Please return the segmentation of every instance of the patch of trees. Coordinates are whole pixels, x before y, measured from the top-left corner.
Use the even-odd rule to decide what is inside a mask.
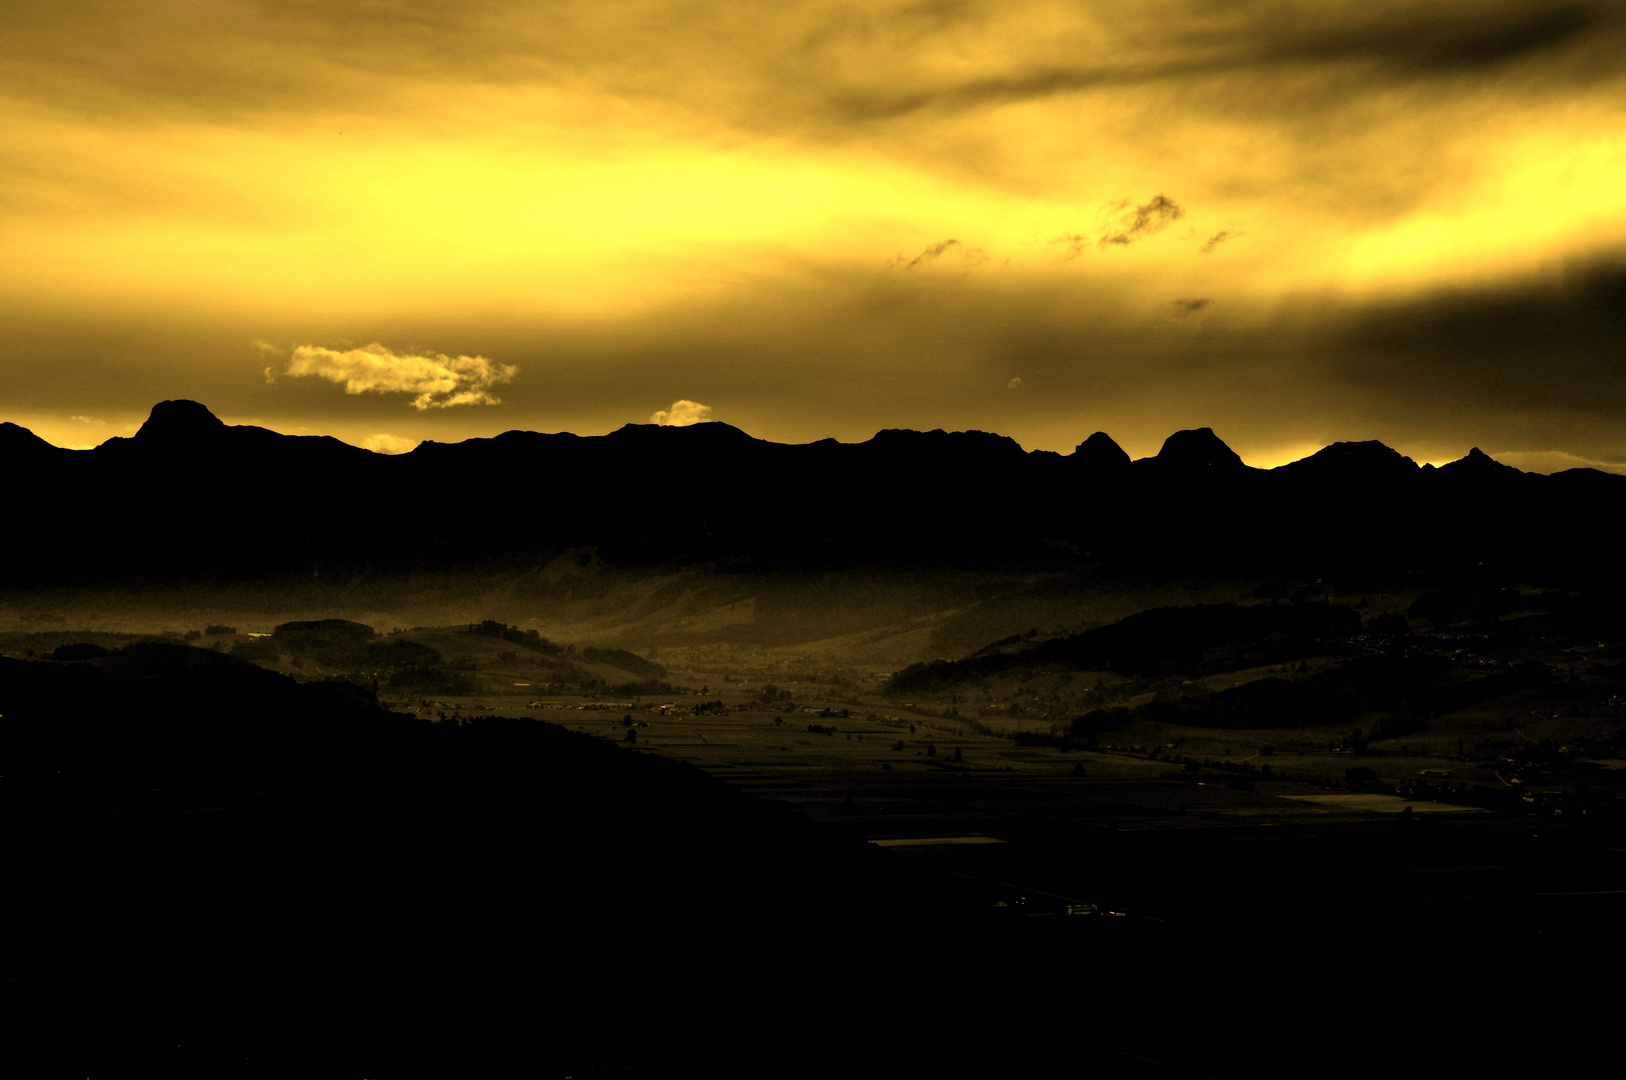
[[[72,643],[59,646],[52,651],[52,660],[59,662],[66,662],[90,660],[98,659],[109,655],[109,650],[99,645],[88,643]]]
[[[274,663],[280,658],[281,652],[273,639],[260,637],[248,637],[239,639],[232,644],[230,654],[233,658],[251,663]]]
[[[1141,677],[1168,673],[1199,674],[1208,666],[1219,668],[1277,663],[1316,652],[1320,643],[1346,638],[1360,631],[1360,615],[1352,609],[1317,603],[1282,605],[1200,605],[1144,611],[1111,625],[1041,643],[1023,655],[1034,663],[1059,662],[1076,669],[1105,669]]]
[[[1120,705],[1091,711],[1076,717],[1069,723],[1069,730],[1072,736],[1085,740],[1086,744],[1093,747],[1097,735],[1103,734],[1129,726],[1136,717],[1129,707]]]
[[[1418,597],[1408,608],[1408,615],[1428,620],[1437,627],[1464,621],[1488,621],[1520,609],[1523,605],[1516,591],[1475,584],[1465,584],[1429,592]]]
[[[580,651],[580,658],[586,661],[606,664],[646,679],[655,679],[666,674],[666,669],[659,664],[622,649],[603,649],[587,647]]]
[[[470,624],[469,632],[498,638],[547,656],[556,656],[563,652],[563,647],[543,636],[536,629],[522,630],[516,626],[509,626],[497,621],[488,619],[476,624]]]
[[[431,646],[397,637],[380,637],[367,625],[334,619],[287,623],[277,626],[269,639],[240,639],[232,645],[232,656],[255,662],[274,662],[283,649],[297,658],[309,658],[325,666],[356,671],[421,671],[435,667],[442,662],[441,654]]]
[[[1360,703],[1324,684],[1309,679],[1292,681],[1276,677],[1254,681],[1217,693],[1176,700],[1150,702],[1134,710],[1137,719],[1212,728],[1268,728],[1347,723],[1360,716]]]
[[[274,627],[272,638],[291,647],[297,646],[311,648],[329,644],[350,644],[370,640],[376,633],[370,626],[341,619],[290,621]]]
[[[440,663],[442,658],[440,652],[431,646],[399,638],[392,638],[380,641],[370,642],[359,657],[364,662],[357,666],[379,669],[391,669],[428,666]]]
[[[340,619],[289,622],[275,626],[270,640],[296,656],[310,657],[323,664],[334,666],[358,666],[365,649],[376,635],[371,626]]]
[[[1217,692],[1156,700],[1131,709],[1122,706],[1085,713],[1071,721],[1070,730],[1075,737],[1089,737],[1139,720],[1207,728],[1274,728],[1352,724],[1364,714],[1381,713],[1368,738],[1389,738],[1428,728],[1428,718],[1547,683],[1552,672],[1537,661],[1466,681],[1450,681],[1451,663],[1443,657],[1371,655],[1299,679],[1265,678]]]
[[[841,687],[851,686],[860,677],[850,669],[836,669],[831,671],[810,670],[804,671],[789,671],[780,676],[786,678],[790,682]]]
[[[482,689],[478,676],[460,671],[449,671],[437,666],[425,665],[403,667],[391,672],[385,683],[392,688],[413,690],[422,693],[431,693],[453,695],[472,695],[480,693]]]
[[[1135,614],[1111,625],[1047,640],[1019,653],[987,653],[960,660],[916,664],[892,676],[884,689],[890,694],[923,694],[1014,669],[1053,665],[1072,670],[1106,670],[1137,677],[1176,673],[1193,675],[1212,670],[1272,664],[1309,655],[1360,632],[1361,616],[1353,609],[1317,603],[1283,605],[1202,605],[1155,609]]]

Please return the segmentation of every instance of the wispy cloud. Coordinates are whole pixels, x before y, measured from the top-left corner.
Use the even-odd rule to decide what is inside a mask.
[[[904,270],[912,270],[923,263],[934,260],[940,257],[951,248],[960,246],[960,241],[952,237],[926,247],[921,253],[904,265]]]
[[[1146,203],[1120,216],[1114,226],[1100,236],[1097,242],[1098,246],[1104,248],[1110,245],[1126,246],[1143,237],[1157,232],[1172,222],[1182,217],[1184,213],[1182,208],[1162,194],[1158,194]]]
[[[1201,298],[1184,298],[1173,301],[1177,316],[1182,318],[1193,315],[1209,307],[1213,302],[1211,298],[1203,297]]]
[[[415,395],[411,405],[420,410],[479,404],[501,404],[490,391],[493,386],[511,381],[518,372],[517,366],[498,363],[480,356],[451,356],[435,353],[396,353],[376,342],[363,347],[344,351],[309,345],[295,348],[282,374],[292,377],[316,376],[344,385],[346,394],[381,393],[409,393]],[[273,368],[267,368],[268,382],[276,376]]]
[[[1243,234],[1228,230],[1221,230],[1213,235],[1199,247],[1201,253],[1206,254],[1211,253],[1216,246],[1223,242]]]
[[[1053,5],[1006,3],[998,16],[976,4],[923,40],[915,28],[849,34],[845,41],[825,34],[817,60],[846,78],[819,83],[833,108],[849,120],[870,121],[958,112],[1150,85],[1224,81],[1239,70],[1270,80],[1232,79],[1220,98],[1254,113],[1302,110],[1301,100],[1274,91],[1306,69],[1321,75],[1354,75],[1337,83],[1339,93],[1373,94],[1420,81],[1444,82],[1525,66],[1524,74],[1554,81],[1612,78],[1603,57],[1618,44],[1621,18],[1601,0],[1484,0],[1471,4],[1404,5],[1334,2],[1298,6],[1261,3],[1218,5],[1202,0],[1176,0],[1158,5],[1076,4],[1064,15]],[[1005,48],[977,49],[970,43],[991,28],[1043,17],[1047,31]],[[956,46],[980,62],[957,64],[958,79],[932,63],[939,48]],[[891,63],[858,68],[851,55],[878,56],[884,52]]]
[[[1142,205],[1129,209],[1130,200],[1124,199],[1109,203],[1103,210],[1104,224],[1098,225],[1101,230],[1094,240],[1096,246],[1103,249],[1113,246],[1127,246],[1146,236],[1159,232],[1170,223],[1184,216],[1184,209],[1164,195],[1159,193]],[[1091,237],[1081,232],[1059,235],[1048,243],[1064,245],[1063,260],[1070,260],[1079,256],[1091,242]],[[1211,244],[1219,242],[1217,237]]]
[[[681,399],[673,403],[669,409],[657,411],[651,415],[650,422],[655,425],[682,427],[711,420],[711,410],[709,406],[685,399]]]
[[[1083,252],[1088,239],[1082,234],[1063,234],[1048,242],[1055,244],[1065,244],[1063,259],[1068,260],[1075,258]]]
[[[984,247],[968,247],[956,238],[948,238],[927,246],[917,255],[910,259],[900,254],[887,261],[886,266],[892,269],[900,269],[906,273],[942,260],[942,265],[958,267],[963,277],[976,269],[993,258]]]

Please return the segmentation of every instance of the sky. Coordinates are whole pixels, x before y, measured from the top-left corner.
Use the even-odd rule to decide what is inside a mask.
[[[1098,429],[1145,457],[1175,430],[1209,426],[1253,466],[1280,465],[1335,441],[1378,439],[1419,461],[1450,461],[1476,447],[1522,469],[1626,468],[1626,12],[1609,2],[1314,0],[861,0],[507,2],[503,0],[9,0],[0,7],[0,416],[67,447],[132,433],[161,399],[198,399],[227,422],[337,437],[386,452],[517,429],[602,434],[628,423],[726,422],[774,442],[862,441],[883,428],[986,430],[1065,454]]]

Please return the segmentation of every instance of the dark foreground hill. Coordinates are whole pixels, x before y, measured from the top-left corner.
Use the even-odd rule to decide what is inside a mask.
[[[1058,1063],[1100,1076],[1293,1076],[1329,1055],[1367,1072],[1412,1059],[1419,1017],[1447,1034],[1427,1056],[1442,1067],[1533,1069],[1560,1052],[1592,1061],[1610,1039],[1618,994],[1602,976],[1620,893],[1616,834],[1579,822],[1513,820],[1439,827],[1407,820],[1263,828],[1163,819],[1153,828],[1119,831],[1095,808],[1083,846],[1017,842],[966,849],[992,858],[934,871],[721,785],[690,767],[536,721],[486,717],[462,724],[425,722],[379,710],[364,690],[284,679],[206,651],[162,643],[69,652],[77,662],[0,661],[0,809],[8,828],[0,1062],[10,1076],[219,1077],[615,1076],[1050,1075]],[[1038,918],[986,904],[987,886],[1058,878],[1143,898],[1169,921],[1113,916]],[[992,801],[1021,790],[991,774],[965,784]],[[1473,895],[1454,895],[1449,882],[1467,876]]]
[[[879,851],[721,785],[692,768],[528,719],[434,724],[386,712],[352,686],[303,685],[201,649],[145,643],[81,663],[0,661],[0,797],[8,831],[4,1024],[0,1055],[23,1075],[458,1075],[500,1065],[546,1076],[697,1051],[663,1041],[706,1016],[747,1024],[715,1057],[721,1063],[762,1044],[760,995],[773,989],[753,955],[774,955],[798,973],[835,962],[816,942],[836,942],[875,913],[919,910],[924,894]]]

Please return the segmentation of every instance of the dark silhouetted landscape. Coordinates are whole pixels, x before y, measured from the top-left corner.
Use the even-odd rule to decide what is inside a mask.
[[[773,444],[721,423],[629,426],[597,438],[518,431],[384,456],[331,439],[222,424],[202,403],[165,400],[135,435],[72,451],[0,424],[10,510],[0,582],[0,792],[8,838],[1,1050],[26,1076],[921,1075],[1289,1076],[1336,1067],[1397,1073],[1550,1070],[1607,1057],[1623,1000],[1607,964],[1626,898],[1626,590],[1617,553],[1626,477],[1587,469],[1528,474],[1473,451],[1443,467],[1422,466],[1377,442],[1339,443],[1275,470],[1251,469],[1209,428],[1180,431],[1139,461],[1099,431],[1060,455],[984,432],[883,430],[864,443]]]

